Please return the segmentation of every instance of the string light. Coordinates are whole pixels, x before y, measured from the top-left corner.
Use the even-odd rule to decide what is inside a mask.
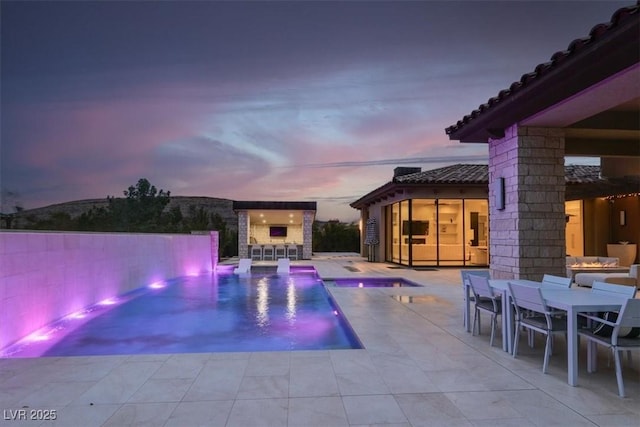
[[[636,197],[640,196],[640,192],[634,192],[636,193],[632,193],[621,195],[616,195],[606,196],[605,199],[608,200],[618,199],[623,198],[632,197]]]

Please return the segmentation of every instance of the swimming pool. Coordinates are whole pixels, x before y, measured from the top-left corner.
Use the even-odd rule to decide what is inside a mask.
[[[415,283],[402,278],[340,278],[336,279],[324,280],[328,286],[347,287],[368,288],[413,287],[420,287],[421,285]]]
[[[306,350],[363,348],[357,337],[315,273],[282,275],[266,274],[243,276],[229,274],[214,274],[181,278],[154,284],[148,288],[120,298],[125,302],[114,304],[102,312],[79,326],[72,324],[74,320],[66,319],[51,327],[52,332],[67,328],[68,332],[58,333],[52,345],[41,340],[30,346],[23,342],[21,347],[10,352],[11,357],[181,353]],[[96,310],[88,309],[88,315]]]

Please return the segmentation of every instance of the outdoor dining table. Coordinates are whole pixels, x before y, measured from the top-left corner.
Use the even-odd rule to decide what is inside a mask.
[[[573,386],[578,385],[578,313],[586,313],[608,311],[619,311],[627,298],[594,293],[584,288],[564,288],[551,284],[526,280],[490,280],[489,282],[496,292],[502,294],[502,319],[503,339],[507,334],[506,345],[503,341],[503,349],[511,352],[513,348],[514,330],[515,321],[510,299],[508,292],[508,282],[541,288],[543,297],[547,305],[552,308],[567,311],[567,355],[568,383]],[[592,365],[593,361],[589,359],[588,364]]]

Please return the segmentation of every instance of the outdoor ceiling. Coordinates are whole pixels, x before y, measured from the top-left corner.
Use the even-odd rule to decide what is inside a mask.
[[[522,121],[521,125],[540,127],[559,127],[565,129],[565,152],[567,156],[632,157],[640,157],[640,83],[640,64],[637,64],[586,90]]]
[[[294,210],[248,210],[250,224],[281,225],[292,225],[300,226],[303,221],[303,212]]]

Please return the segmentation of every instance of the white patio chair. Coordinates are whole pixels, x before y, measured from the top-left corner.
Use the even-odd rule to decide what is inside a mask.
[[[609,347],[613,353],[615,361],[615,368],[618,387],[618,392],[620,397],[625,397],[625,393],[622,372],[622,362],[620,356],[620,351],[627,351],[630,359],[631,351],[636,351],[640,350],[640,337],[629,328],[640,328],[640,299],[629,298],[622,307],[615,322],[609,321],[597,316],[588,316],[591,321],[596,323],[611,326],[613,330],[610,336],[602,336],[597,334],[594,329],[583,329],[578,331],[579,336],[583,337],[595,345],[595,348],[589,347],[589,351],[597,352],[597,343]]]
[[[290,272],[290,260],[287,258],[281,258],[277,260],[277,271],[275,271],[279,274],[289,274]]]
[[[502,304],[499,296],[495,296],[493,290],[489,284],[487,276],[485,277],[473,274],[469,274],[470,285],[474,295],[474,320],[472,329],[472,333],[475,334],[476,319],[478,322],[478,333],[480,336],[480,322],[479,324],[480,310],[490,314],[491,318],[491,331],[490,346],[494,346],[493,345],[497,323],[497,318],[501,313]]]
[[[509,282],[508,285],[509,291],[516,313],[516,319],[513,350],[513,357],[515,358],[517,354],[520,332],[521,327],[542,333],[546,335],[545,353],[542,372],[546,374],[552,347],[552,335],[558,333],[567,334],[567,321],[566,316],[562,317],[558,316],[562,312],[554,312],[547,307],[540,288],[527,286]]]
[[[592,282],[592,288],[591,292],[604,295],[609,295],[620,296],[626,298],[635,298],[637,291],[636,286],[631,286],[597,281]],[[589,329],[594,330],[598,327],[590,321],[594,318],[606,319],[609,315],[606,311],[600,313],[578,313],[579,319],[579,327],[582,329]],[[607,363],[609,364],[610,360],[608,359]]]
[[[478,275],[490,279],[490,272],[487,270],[460,270],[461,276],[463,295],[467,296],[466,292],[466,288],[471,286],[468,276],[472,274]],[[463,326],[467,325],[470,320],[466,318],[467,314],[466,305],[463,308]],[[472,295],[469,296],[471,302],[475,301],[475,297]],[[478,318],[478,324],[480,328],[480,322]]]
[[[604,295],[608,295],[623,296],[629,298],[634,298],[636,294],[637,290],[635,286],[630,286],[618,284],[608,283],[597,281],[593,281],[591,293],[600,293]]]
[[[239,262],[238,267],[233,270],[234,274],[245,274],[250,272],[252,260],[248,258],[243,258],[239,260]]]
[[[542,281],[544,283],[552,284],[567,288],[571,288],[572,282],[571,278],[567,277],[563,277],[546,274],[544,274]]]

